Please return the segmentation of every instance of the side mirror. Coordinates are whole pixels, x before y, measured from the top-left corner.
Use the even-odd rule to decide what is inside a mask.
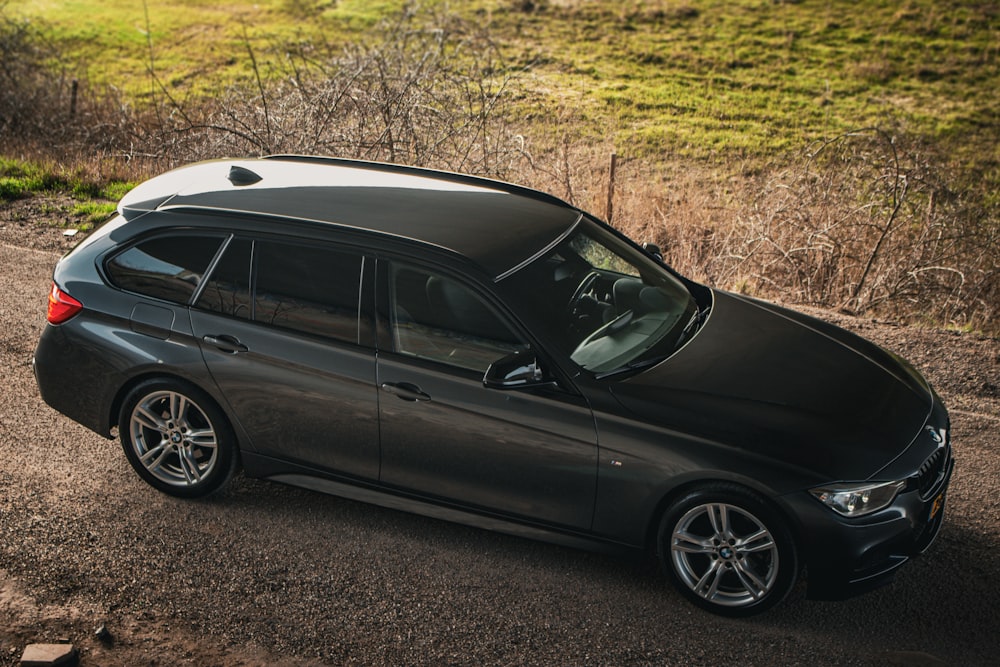
[[[663,255],[659,246],[655,244],[651,243],[645,243],[642,245],[643,251],[644,250],[658,261],[663,263]]]
[[[553,385],[554,381],[540,368],[535,353],[530,350],[521,350],[506,356],[491,364],[484,375],[483,384],[486,388],[504,390]]]

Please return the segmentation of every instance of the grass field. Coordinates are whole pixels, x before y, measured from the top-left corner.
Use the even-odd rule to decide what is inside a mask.
[[[620,150],[654,159],[667,155],[732,159],[800,148],[811,140],[862,127],[903,122],[910,130],[945,143],[965,167],[994,176],[1000,159],[995,91],[1000,89],[1000,11],[995,4],[932,0],[839,2],[747,0],[677,2],[673,0],[472,0],[447,6],[489,29],[520,85],[521,114],[526,121],[557,116],[575,123],[581,136],[610,136]],[[164,0],[142,4],[129,0],[8,0],[8,12],[42,21],[51,37],[66,50],[69,68],[94,84],[115,86],[137,99],[150,92],[149,65],[174,94],[184,97],[213,94],[251,74],[247,43],[254,48],[263,73],[276,71],[290,46],[343,44],[364,39],[369,28],[405,5],[398,0],[266,0],[220,4],[203,0]],[[426,0],[424,7],[447,4]]]
[[[165,0],[142,3],[131,0],[9,0],[6,7],[11,15],[41,21],[44,29],[63,50],[71,72],[97,86],[110,85],[124,90],[130,96],[140,97],[149,92],[151,66],[169,87],[186,94],[209,94],[249,73],[245,40],[266,52],[269,46],[300,42],[347,41],[400,6],[400,2],[338,2],[314,3],[292,0],[265,0],[258,2],[213,3],[200,0]]]

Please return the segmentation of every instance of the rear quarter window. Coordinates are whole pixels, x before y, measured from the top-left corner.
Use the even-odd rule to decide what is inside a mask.
[[[177,303],[187,303],[194,293],[225,238],[221,236],[170,235],[147,239],[111,257],[105,264],[107,274],[113,284],[122,289],[147,296]]]

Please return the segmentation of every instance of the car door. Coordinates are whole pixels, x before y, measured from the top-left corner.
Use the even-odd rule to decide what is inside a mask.
[[[592,525],[597,465],[596,432],[591,412],[582,396],[555,386],[515,391],[484,388],[483,375],[490,363],[514,351],[528,347],[484,297],[472,287],[442,273],[400,263],[380,262],[380,320],[378,372],[382,458],[381,481],[385,485],[479,509],[586,531]]]
[[[268,239],[235,238],[231,241],[199,295],[191,314],[193,331],[202,348],[204,358],[230,409],[249,435],[256,453],[365,479],[377,480],[379,465],[377,397],[375,386],[375,354],[373,346],[364,342],[372,339],[371,326],[359,314],[365,258],[359,253],[314,243],[305,244]]]

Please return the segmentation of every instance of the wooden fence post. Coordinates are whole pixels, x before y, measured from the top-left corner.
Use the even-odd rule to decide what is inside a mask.
[[[74,78],[71,83],[71,95],[69,117],[70,121],[75,120],[78,91],[78,80]]]
[[[606,212],[605,218],[609,225],[612,221],[613,213],[613,200],[615,184],[617,160],[617,153],[612,153],[610,157],[609,177],[607,197]]]

